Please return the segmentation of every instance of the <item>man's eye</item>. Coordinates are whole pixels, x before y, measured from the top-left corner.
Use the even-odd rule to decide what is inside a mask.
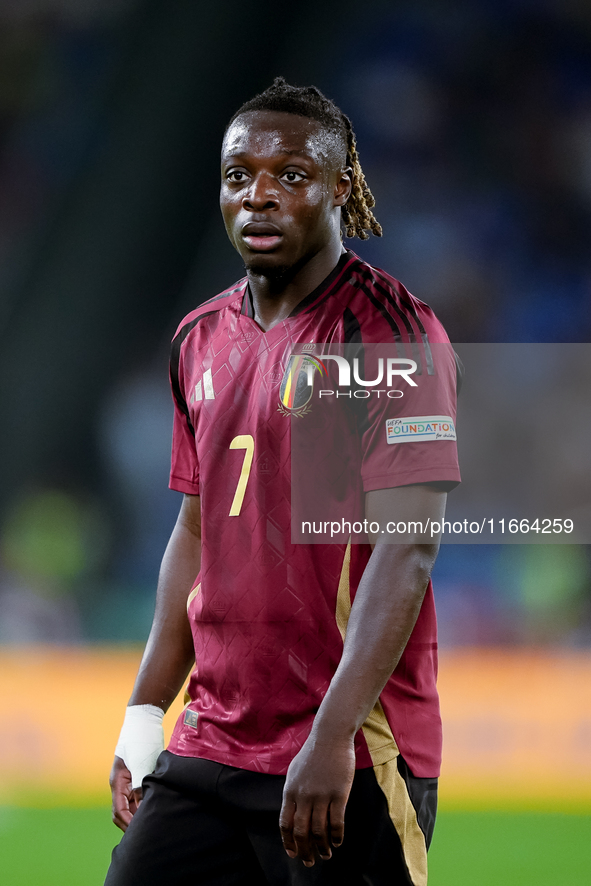
[[[242,182],[246,180],[246,175],[243,171],[239,170],[231,170],[227,175],[227,180],[231,182]]]
[[[287,171],[281,176],[285,179],[290,183],[294,183],[302,180],[306,177],[304,175],[295,171]]]

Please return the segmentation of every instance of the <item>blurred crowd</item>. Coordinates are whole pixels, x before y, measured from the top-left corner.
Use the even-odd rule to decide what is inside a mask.
[[[335,95],[354,121],[368,178],[377,200],[377,214],[384,227],[384,239],[370,242],[364,252],[375,264],[389,267],[440,314],[453,342],[585,342],[591,340],[591,57],[591,6],[582,2],[481,2],[397,3],[377,17],[364,35],[365,57],[361,66],[354,58],[360,49],[354,34],[344,56],[354,62],[343,67],[334,83]]]
[[[317,83],[353,119],[363,168],[376,200],[376,215],[384,230],[384,238],[347,244],[364,258],[391,273],[436,310],[453,342],[591,342],[591,4],[578,0],[461,0],[449,3],[399,0],[347,7],[326,39],[326,58],[317,64]],[[166,342],[183,312],[211,295],[193,271],[145,331],[146,349],[114,379],[106,376],[96,399],[80,407],[92,411],[86,458],[18,477],[2,505],[0,551],[0,643],[142,641],[149,629],[159,560],[174,521],[180,498],[166,488],[172,407],[166,380]],[[152,4],[133,0],[0,0],[0,337],[6,342],[32,267],[41,260],[55,213],[67,213],[72,184],[83,178],[106,144],[105,96],[116,87],[129,22]],[[443,645],[500,644],[591,645],[591,556],[584,545],[465,546],[442,547],[436,569],[436,592]],[[299,77],[295,52],[273,72],[300,82],[310,74],[309,62]],[[205,239],[195,246],[195,261],[212,251]],[[585,465],[585,442],[576,460]]]

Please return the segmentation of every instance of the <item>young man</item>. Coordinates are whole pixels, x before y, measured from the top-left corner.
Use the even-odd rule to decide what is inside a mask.
[[[350,121],[314,88],[291,88],[280,77],[268,90],[244,105],[231,120],[223,140],[221,205],[228,236],[246,264],[247,277],[184,319],[172,346],[171,380],[175,404],[171,487],[185,493],[180,515],[163,559],[153,626],[127,712],[111,775],[114,821],[126,832],[113,855],[107,886],[139,884],[426,884],[426,853],[434,823],[441,734],[436,687],[436,627],[430,573],[438,550],[435,543],[384,544],[383,532],[372,537],[376,543],[293,544],[291,530],[290,425],[319,417],[323,404],[304,395],[292,356],[302,345],[322,356],[324,346],[384,343],[412,351],[422,382],[407,385],[400,398],[368,397],[350,448],[357,460],[352,483],[360,484],[369,522],[442,520],[447,491],[459,481],[455,443],[455,365],[449,347],[437,358],[430,343],[448,340],[430,309],[387,275],[368,266],[342,246],[341,223],[348,237],[381,233],[360,165]],[[418,416],[447,420],[447,435],[401,440],[391,433],[394,422]],[[169,748],[163,752],[161,720],[192,667],[187,705],[176,726]]]

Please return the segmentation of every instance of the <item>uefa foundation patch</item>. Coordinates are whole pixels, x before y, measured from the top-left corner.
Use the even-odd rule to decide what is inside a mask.
[[[435,415],[437,416],[419,416],[390,419],[386,420],[386,435],[388,444],[408,442],[422,442],[444,440],[456,440],[455,424],[450,416]]]

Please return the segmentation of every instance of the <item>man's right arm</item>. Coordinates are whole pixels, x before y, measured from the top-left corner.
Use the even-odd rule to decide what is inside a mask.
[[[199,496],[185,495],[176,524],[163,557],[158,584],[155,613],[150,634],[128,705],[153,705],[166,711],[179,692],[194,662],[194,647],[186,609],[187,599],[200,568],[201,552],[201,516]],[[110,778],[113,803],[113,820],[122,830],[126,830],[141,799],[141,791],[132,791],[130,772],[122,758],[116,755]]]

